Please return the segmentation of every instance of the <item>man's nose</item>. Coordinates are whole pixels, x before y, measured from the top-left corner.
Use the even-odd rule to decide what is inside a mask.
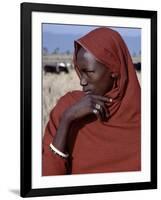
[[[83,77],[81,77],[80,82],[81,87],[82,86],[86,86],[88,84],[87,80]]]

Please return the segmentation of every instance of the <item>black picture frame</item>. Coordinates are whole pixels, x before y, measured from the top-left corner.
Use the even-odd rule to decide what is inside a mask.
[[[21,141],[20,139],[21,147],[21,183],[20,188],[22,197],[28,197],[54,195],[80,194],[87,193],[98,193],[102,192],[123,191],[135,190],[152,189],[157,189],[157,12],[155,11],[125,9],[108,8],[90,7],[67,5],[38,4],[36,3],[22,3],[21,6],[21,128]],[[150,182],[125,183],[117,184],[88,185],[80,186],[48,188],[40,188],[32,189],[32,170],[31,166],[32,162],[32,129],[31,131],[32,125],[32,80],[32,63],[31,65],[32,57],[32,52],[31,48],[32,44],[32,34],[31,36],[32,28],[32,11],[41,12],[60,13],[64,13],[71,14],[69,13],[91,15],[114,16],[142,18],[146,18],[150,20],[151,24],[151,73],[151,89],[150,87],[151,93],[151,114],[150,118],[151,122],[151,164],[150,162],[151,173]]]

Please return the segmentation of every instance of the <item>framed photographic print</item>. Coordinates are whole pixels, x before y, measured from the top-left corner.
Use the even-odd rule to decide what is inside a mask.
[[[21,3],[21,10],[21,197],[92,193],[152,189],[157,189],[157,12],[155,11],[93,7],[28,3]]]

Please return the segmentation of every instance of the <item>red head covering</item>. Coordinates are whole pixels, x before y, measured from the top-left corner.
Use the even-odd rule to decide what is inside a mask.
[[[111,72],[117,72],[119,76],[118,77],[115,84],[117,86],[111,90],[104,95],[113,98],[113,103],[108,105],[108,108],[110,112],[110,116],[115,115],[110,119],[115,125],[117,121],[119,123],[123,122],[136,121],[140,120],[140,86],[136,74],[132,60],[126,45],[120,35],[115,31],[111,29],[107,28],[97,28],[79,39],[74,43],[75,48],[74,57],[74,62],[76,70],[79,76],[79,70],[76,61],[77,53],[80,47],[81,46],[95,56],[96,60],[97,60],[109,68]]]

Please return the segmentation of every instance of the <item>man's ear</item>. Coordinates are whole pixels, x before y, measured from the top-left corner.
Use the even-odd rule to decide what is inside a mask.
[[[117,78],[118,77],[118,73],[116,72],[112,72],[111,75],[112,78]]]

